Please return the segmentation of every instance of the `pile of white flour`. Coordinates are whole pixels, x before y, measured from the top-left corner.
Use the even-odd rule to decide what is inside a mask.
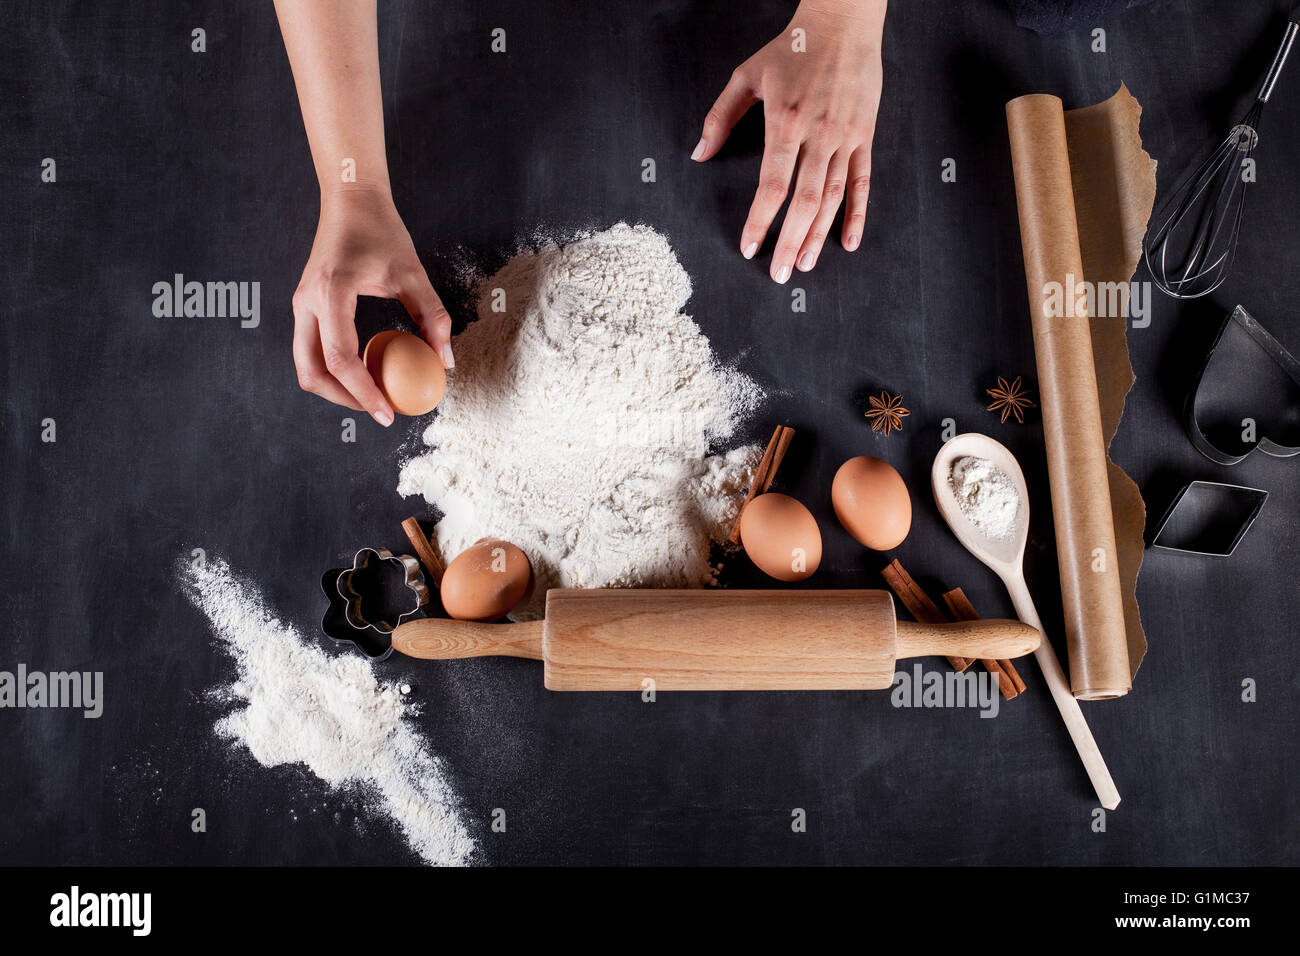
[[[478,287],[478,318],[453,342],[457,362],[434,420],[422,437],[429,450],[404,464],[397,489],[401,495],[421,495],[444,515],[437,527],[437,544],[447,561],[484,536],[505,538],[526,552],[537,576],[534,596],[511,616],[540,617],[550,587],[703,586],[714,580],[710,546],[725,537],[752,475],[760,449],[749,446],[715,454],[763,397],[753,380],[717,361],[705,336],[683,309],[692,292],[690,281],[665,238],[648,227],[621,224],[563,245],[548,244],[520,253]]]
[[[368,661],[352,653],[332,658],[269,611],[257,589],[234,576],[225,562],[208,562],[205,568],[187,567],[181,578],[189,598],[210,620],[215,635],[237,665],[238,679],[218,695],[225,701],[242,705],[217,722],[217,733],[240,743],[265,767],[299,762],[333,788],[356,787],[397,824],[409,845],[430,865],[458,865],[467,862],[475,846],[456,809],[454,796],[434,757],[407,719],[400,690],[378,682]]]

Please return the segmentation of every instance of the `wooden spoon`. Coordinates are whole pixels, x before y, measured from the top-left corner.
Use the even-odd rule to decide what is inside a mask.
[[[1043,632],[1042,625],[1026,585],[1023,573],[1023,557],[1028,534],[1029,500],[1025,479],[1016,459],[1005,446],[982,434],[967,433],[956,436],[942,446],[932,466],[932,490],[938,509],[961,544],[1000,577],[1010,594],[1020,620]],[[1015,485],[1020,502],[1013,533],[1005,539],[995,539],[985,534],[963,513],[950,483],[953,463],[966,456],[986,459],[1008,476]],[[1058,709],[1103,807],[1113,811],[1121,799],[1050,642],[1043,633],[1043,638],[1034,653]]]

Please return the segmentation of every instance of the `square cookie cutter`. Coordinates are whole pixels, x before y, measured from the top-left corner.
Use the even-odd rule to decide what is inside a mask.
[[[1219,557],[1231,556],[1260,513],[1268,496],[1268,491],[1243,486],[1198,480],[1185,485],[1178,493],[1160,521],[1151,544],[1152,549],[1180,553]]]

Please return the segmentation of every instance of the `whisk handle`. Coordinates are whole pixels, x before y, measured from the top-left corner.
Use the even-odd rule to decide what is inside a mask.
[[[1258,94],[1257,99],[1259,103],[1267,103],[1298,33],[1300,29],[1300,25],[1295,18],[1289,20],[1283,39]]]

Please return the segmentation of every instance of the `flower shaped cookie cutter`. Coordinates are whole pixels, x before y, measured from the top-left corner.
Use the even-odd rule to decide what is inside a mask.
[[[351,567],[331,569],[322,576],[322,588],[330,602],[322,622],[322,630],[334,640],[352,643],[372,660],[384,660],[391,652],[391,633],[401,624],[418,614],[428,603],[430,595],[418,562],[413,556],[392,554],[389,550],[365,547],[357,551]],[[384,597],[393,590],[394,582],[410,594],[410,605],[392,620],[385,616]]]

